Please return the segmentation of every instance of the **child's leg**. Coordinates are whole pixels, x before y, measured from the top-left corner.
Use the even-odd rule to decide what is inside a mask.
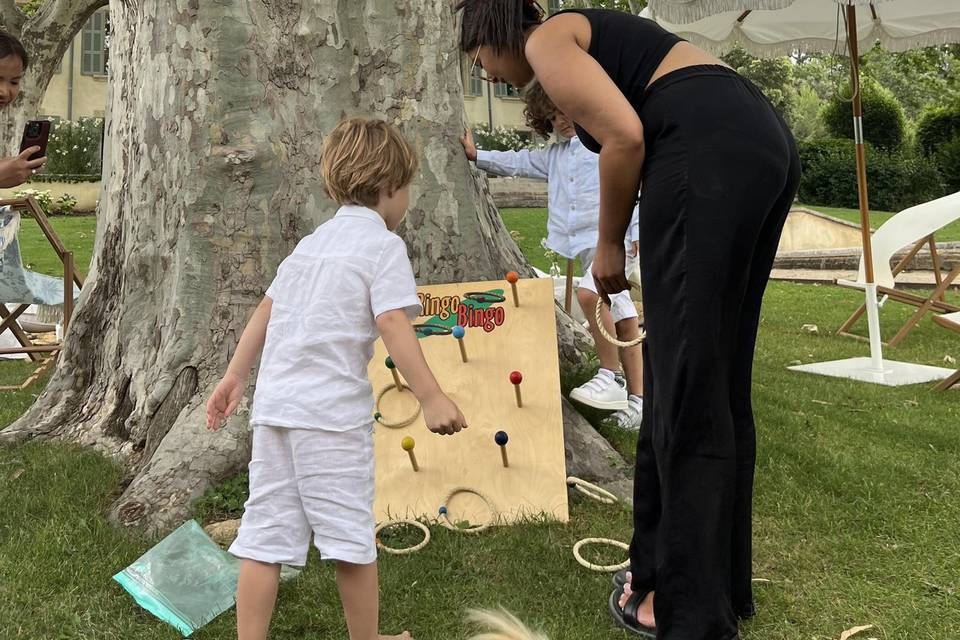
[[[578,301],[588,321],[590,331],[595,343],[600,366],[611,371],[617,371],[620,367],[617,347],[602,337],[597,326],[595,310],[599,295],[586,287],[578,287],[577,292]],[[600,316],[609,335],[615,335],[615,327],[608,307],[604,305]]]
[[[628,394],[635,396],[643,396],[643,365],[641,345],[619,349],[619,356],[627,383]],[[616,324],[618,336],[620,340],[628,342],[636,338],[640,331],[637,318],[633,317],[622,320]]]
[[[237,538],[230,548],[230,552],[241,559],[240,572],[237,590],[237,629],[239,640],[263,640],[266,636],[276,600],[281,564],[303,566],[306,560],[310,539],[311,529],[303,510],[296,482],[288,429],[265,426],[254,427],[251,462],[249,466],[250,496],[247,501]]]
[[[377,563],[358,564],[336,561],[336,578],[349,634],[350,640],[378,640],[388,638],[402,639],[410,637],[408,633],[392,636],[379,636],[378,627],[379,599]]]
[[[393,636],[378,636],[378,575],[376,562],[375,521],[373,512],[374,492],[374,469],[373,428],[371,424],[341,432],[318,430],[293,430],[298,480],[305,513],[313,528],[315,544],[322,558],[336,560],[337,583],[351,640],[377,640],[381,638],[409,638],[408,634]]]
[[[281,565],[264,563],[244,558],[241,562],[237,592],[237,624],[238,640],[265,640],[269,626],[277,596]]]

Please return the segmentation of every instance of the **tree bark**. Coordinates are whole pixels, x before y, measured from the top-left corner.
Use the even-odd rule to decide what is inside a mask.
[[[7,154],[18,154],[22,130],[26,121],[36,117],[50,81],[56,69],[77,33],[96,10],[107,5],[109,0],[48,0],[41,5],[33,16],[28,17],[18,8],[14,0],[0,0],[0,24],[7,32],[21,40],[30,58],[29,65],[21,83],[21,94],[17,101],[0,114],[0,139],[5,140]]]
[[[508,269],[533,274],[501,222],[482,178],[465,159],[457,139],[464,126],[460,64],[451,5],[447,0],[387,0],[295,2],[291,0],[139,1],[112,0],[111,86],[107,125],[107,166],[92,268],[56,370],[44,393],[23,417],[0,434],[0,442],[50,436],[92,446],[126,464],[129,482],[110,514],[122,525],[167,530],[188,515],[190,501],[211,485],[243,469],[249,457],[249,434],[245,403],[220,433],[204,430],[204,402],[230,358],[247,319],[283,259],[301,238],[334,213],[337,206],[323,195],[318,165],[322,138],[346,113],[385,117],[399,125],[422,153],[422,169],[412,191],[411,210],[401,228],[420,284],[500,278]],[[567,363],[579,362],[583,337],[562,314],[559,323]]]

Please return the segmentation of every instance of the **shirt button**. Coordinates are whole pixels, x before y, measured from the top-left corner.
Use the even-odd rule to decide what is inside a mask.
[[[570,182],[573,182],[574,180],[575,179],[571,176],[569,179]]]

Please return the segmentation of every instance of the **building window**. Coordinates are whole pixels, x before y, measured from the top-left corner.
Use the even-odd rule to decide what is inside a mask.
[[[561,0],[548,0],[548,13],[552,15],[561,9]]]
[[[484,82],[482,78],[483,69],[478,66],[474,66],[470,75],[465,83],[466,95],[475,97],[483,95],[483,88]]]
[[[107,51],[106,42],[108,13],[104,11],[96,11],[89,19],[82,29],[82,35],[81,74],[86,75],[106,75],[107,67]]]
[[[506,97],[513,98],[519,98],[520,96],[519,90],[510,84],[500,82],[495,85],[495,96],[502,98]]]

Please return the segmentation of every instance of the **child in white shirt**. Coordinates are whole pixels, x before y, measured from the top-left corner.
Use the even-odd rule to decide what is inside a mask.
[[[406,632],[398,636],[380,636],[378,630],[378,584],[373,510],[374,480],[372,393],[366,371],[378,334],[421,405],[428,429],[439,434],[454,434],[467,426],[459,408],[443,393],[425,361],[410,321],[421,313],[414,277],[403,240],[393,233],[409,206],[409,185],[419,165],[414,150],[394,127],[382,121],[356,118],[341,122],[325,140],[321,165],[327,194],[342,205],[335,216],[301,241],[291,255],[283,261],[272,284],[247,325],[225,375],[207,404],[207,426],[215,430],[234,411],[246,388],[246,378],[262,349],[250,422],[253,428],[253,450],[249,468],[250,490],[239,532],[229,551],[242,559],[237,595],[238,636],[242,640],[265,639],[276,598],[281,564],[303,566],[312,536],[322,558],[336,560],[337,581],[351,640],[410,637]]]
[[[600,368],[592,379],[571,391],[570,398],[594,408],[617,411],[608,420],[621,428],[638,430],[642,419],[643,368],[640,347],[621,350],[602,337],[596,322],[595,310],[598,296],[590,268],[597,247],[599,220],[599,157],[584,147],[577,137],[572,122],[557,108],[537,83],[524,91],[526,122],[540,134],[546,136],[553,132],[566,139],[541,149],[513,151],[484,151],[476,148],[470,131],[466,130],[461,140],[467,158],[476,162],[477,167],[496,175],[529,177],[548,181],[548,248],[568,259],[580,258],[583,272],[577,295],[596,345]],[[614,324],[621,321],[638,321],[638,315],[628,290],[611,296],[611,305],[601,313],[604,325],[610,335],[616,335]],[[627,258],[625,268],[628,278],[637,267],[638,218],[636,207],[625,244]]]

